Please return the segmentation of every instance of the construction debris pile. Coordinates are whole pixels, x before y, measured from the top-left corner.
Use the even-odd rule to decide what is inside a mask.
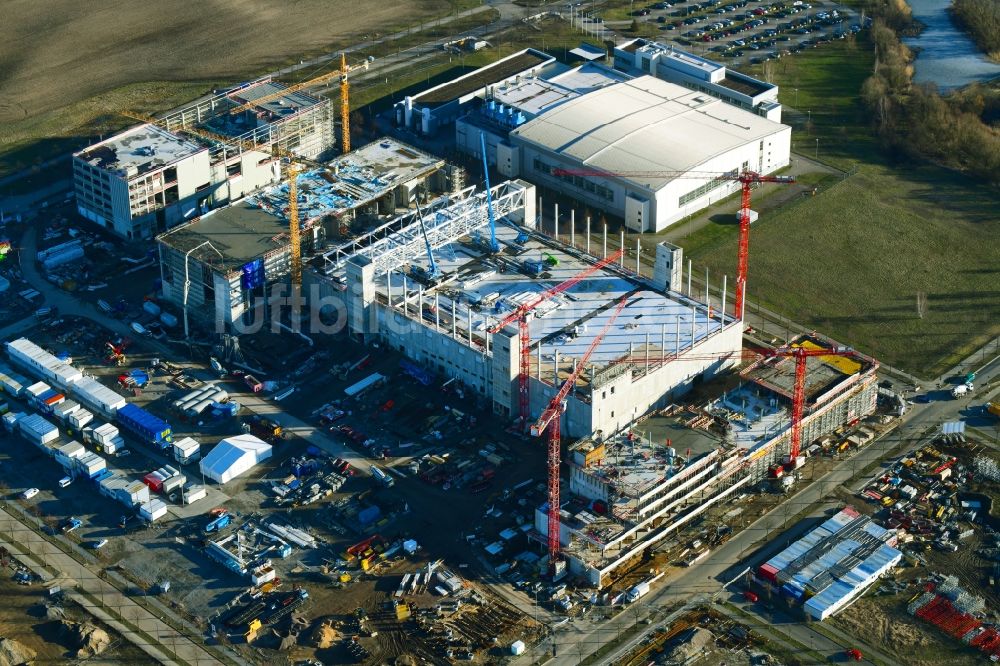
[[[953,576],[946,576],[939,584],[928,583],[928,590],[910,603],[907,609],[910,614],[929,622],[950,636],[979,649],[996,661],[1000,656],[1000,631],[995,624],[985,624],[981,619],[985,606],[983,599],[968,592],[958,585],[958,579]]]

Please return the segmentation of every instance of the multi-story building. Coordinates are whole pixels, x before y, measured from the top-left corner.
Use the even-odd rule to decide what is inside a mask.
[[[637,76],[647,74],[707,94],[776,122],[781,122],[781,105],[778,101],[778,86],[732,70],[721,64],[668,45],[639,38],[614,47],[614,65],[616,69]]]

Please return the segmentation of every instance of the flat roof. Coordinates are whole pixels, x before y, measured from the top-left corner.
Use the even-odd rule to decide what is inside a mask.
[[[492,100],[521,111],[531,117],[544,113],[555,107],[590,91],[630,79],[630,76],[598,64],[587,63],[577,67],[561,71],[554,75],[543,77],[527,77],[517,83],[509,83],[494,87],[492,91]]]
[[[590,366],[581,376],[581,384],[589,384],[594,371],[626,359],[641,364],[645,356],[645,341],[648,334],[651,359],[672,354],[678,342],[682,350],[722,330],[717,308],[709,319],[704,305],[679,294],[656,292],[610,268],[604,268],[595,272],[563,293],[536,308],[528,324],[532,343],[531,365],[535,373],[541,355],[542,377],[551,382],[558,350],[560,379],[572,370],[574,359],[580,359],[611,316],[619,299],[626,298],[626,305],[591,357]],[[474,333],[478,336],[521,303],[581,272],[592,262],[570,253],[564,246],[543,241],[535,235],[520,244],[515,243],[520,231],[506,224],[497,223],[497,240],[505,249],[504,258],[514,263],[551,257],[559,264],[548,268],[538,277],[531,277],[514,269],[500,273],[481,251],[471,243],[453,242],[434,251],[434,258],[443,275],[454,273],[455,277],[434,290],[425,290],[425,298],[440,298],[439,312],[446,313],[449,330],[452,301],[455,306],[457,328],[467,330],[470,314]],[[399,304],[403,295],[402,276],[395,274],[392,281],[392,299]],[[376,291],[387,293],[386,275],[376,275]],[[470,308],[469,303],[485,299],[493,301],[492,307]],[[429,261],[422,259],[415,264],[428,271]],[[412,299],[415,285],[410,281],[408,290]]]
[[[184,138],[151,124],[143,124],[125,131],[101,142],[88,147],[74,156],[100,169],[108,171],[124,171],[129,177],[164,167],[207,149],[195,142]]]
[[[859,353],[848,357],[836,355],[811,356],[806,359],[805,399],[812,402],[850,377],[871,366],[871,362]],[[744,374],[748,379],[788,397],[793,394],[795,377],[795,358],[779,357],[764,360],[750,367]],[[820,350],[831,346],[811,336],[804,336],[791,344],[795,347],[802,347],[813,350]]]
[[[272,114],[271,123],[283,116],[290,116],[308,108],[324,104],[324,100],[301,91],[286,93],[255,106],[256,111],[264,110]],[[240,88],[227,95],[238,104],[243,104],[283,92],[289,87],[285,84],[274,81],[264,81],[253,85]]]
[[[195,260],[211,266],[223,273],[240,268],[245,264],[271,251],[282,249],[288,245],[288,228],[287,221],[263,210],[247,198],[226,207],[211,211],[194,221],[168,231],[158,237],[159,241],[181,252],[187,252],[194,249],[190,257]],[[197,247],[208,240],[211,246]],[[221,257],[212,248],[221,253]]]
[[[330,162],[328,169],[313,169],[299,173],[297,183],[299,194],[299,214],[301,220],[308,221],[331,215],[341,215],[380,198],[402,184],[427,175],[443,167],[444,160],[394,139],[383,138],[359,148]],[[255,204],[275,215],[286,217],[290,192],[286,182],[251,196]]]
[[[299,173],[297,180],[300,222],[305,226],[329,215],[339,215],[367,204],[385,195],[402,184],[434,172],[446,163],[441,159],[394,139],[383,138],[340,157],[330,163],[328,169],[315,169]],[[230,206],[212,211],[193,222],[159,236],[164,243],[184,252],[207,240],[226,257],[222,259],[207,246],[194,252],[192,256],[224,271],[237,268],[249,261],[270,251],[287,247],[289,190],[287,181],[247,197]]]
[[[553,57],[534,49],[525,49],[453,80],[431,88],[410,98],[414,104],[431,107],[442,105],[496,83],[544,64],[555,62]]]
[[[747,76],[734,72],[727,71],[726,75],[717,83],[722,86],[735,91],[752,97],[765,92],[774,88],[774,85],[765,83]]]
[[[513,130],[511,134],[589,168],[613,173],[634,170],[637,164],[650,171],[690,171],[712,158],[739,147],[785,130],[785,126],[724,102],[705,93],[697,92],[647,75],[598,89],[571,100]],[[657,177],[621,178],[642,187],[656,191],[674,179],[668,176]]]
[[[569,53],[575,56],[588,61],[598,60],[607,56],[607,53],[601,48],[585,43],[581,43],[581,45],[569,51]]]

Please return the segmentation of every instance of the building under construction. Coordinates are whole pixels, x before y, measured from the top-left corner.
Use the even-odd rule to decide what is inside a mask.
[[[362,342],[385,344],[406,354],[428,374],[459,381],[492,405],[493,412],[505,417],[520,417],[521,345],[518,326],[497,329],[498,322],[510,312],[558,284],[579,279],[572,287],[537,306],[528,322],[527,385],[529,390],[528,417],[540,414],[623,300],[623,309],[579,377],[562,418],[562,431],[575,436],[616,432],[652,408],[669,405],[697,383],[739,364],[742,326],[718,301],[714,306],[680,291],[681,249],[662,242],[657,248],[657,266],[652,276],[638,274],[634,260],[606,258],[606,241],[592,243],[581,234],[579,242],[566,245],[536,231],[535,188],[525,181],[508,181],[491,189],[492,205],[497,224],[492,234],[485,194],[470,188],[438,200],[323,254],[322,264],[306,275],[306,282],[317,280],[330,294],[345,293],[350,333]],[[731,307],[732,291],[722,297]]]
[[[157,236],[164,298],[199,322],[217,324],[220,330],[245,330],[238,327],[261,321],[253,305],[262,304],[272,285],[288,283],[291,257],[288,220],[289,190],[287,182],[270,187]],[[392,139],[381,139],[330,162],[327,166],[299,173],[297,194],[303,256],[307,258],[326,250],[326,239],[340,236],[359,217],[374,220],[390,216],[407,207],[414,196],[449,188],[443,169],[445,161]]]
[[[295,154],[315,159],[331,153],[335,143],[331,100],[297,92],[282,95],[285,85],[264,78],[200,100],[155,122],[134,127],[73,154],[75,193],[79,215],[126,239],[146,239],[280,181],[281,169],[275,154]],[[233,113],[249,103],[252,107]]]
[[[698,405],[676,402],[636,426],[607,438],[585,438],[571,447],[569,464],[569,492],[562,507],[561,542],[570,570],[587,578],[596,588],[606,585],[620,568],[628,568],[641,556],[717,504],[764,481],[779,490],[791,482],[802,457],[790,463],[791,390],[794,379],[794,358],[762,358],[745,367],[718,396]],[[806,454],[819,452],[818,440],[842,427],[854,425],[875,410],[877,362],[860,354],[811,356],[807,365],[806,404],[801,429]],[[803,336],[791,344],[820,351],[829,344],[814,336]],[[536,531],[540,541],[547,532],[547,506],[536,510]]]

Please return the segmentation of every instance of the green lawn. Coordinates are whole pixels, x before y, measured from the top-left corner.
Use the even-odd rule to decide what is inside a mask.
[[[844,168],[857,166],[857,173],[833,185],[821,184],[819,193],[766,213],[753,225],[748,297],[799,322],[870,353],[889,364],[923,376],[938,375],[1000,331],[1000,291],[994,283],[999,271],[1000,222],[997,191],[949,170],[927,165],[891,165],[881,157],[855,92],[870,68],[871,56],[860,47],[853,49],[841,43],[780,61],[787,64],[772,77],[783,86],[782,101],[793,105],[797,86],[799,110],[813,109],[811,129],[796,119],[793,140],[800,151],[811,156],[816,137],[820,139],[819,158]],[[708,266],[713,273],[732,272],[736,254],[735,225],[719,221],[691,234],[680,242],[694,262]],[[917,293],[926,293],[927,307],[922,319],[917,312]]]

